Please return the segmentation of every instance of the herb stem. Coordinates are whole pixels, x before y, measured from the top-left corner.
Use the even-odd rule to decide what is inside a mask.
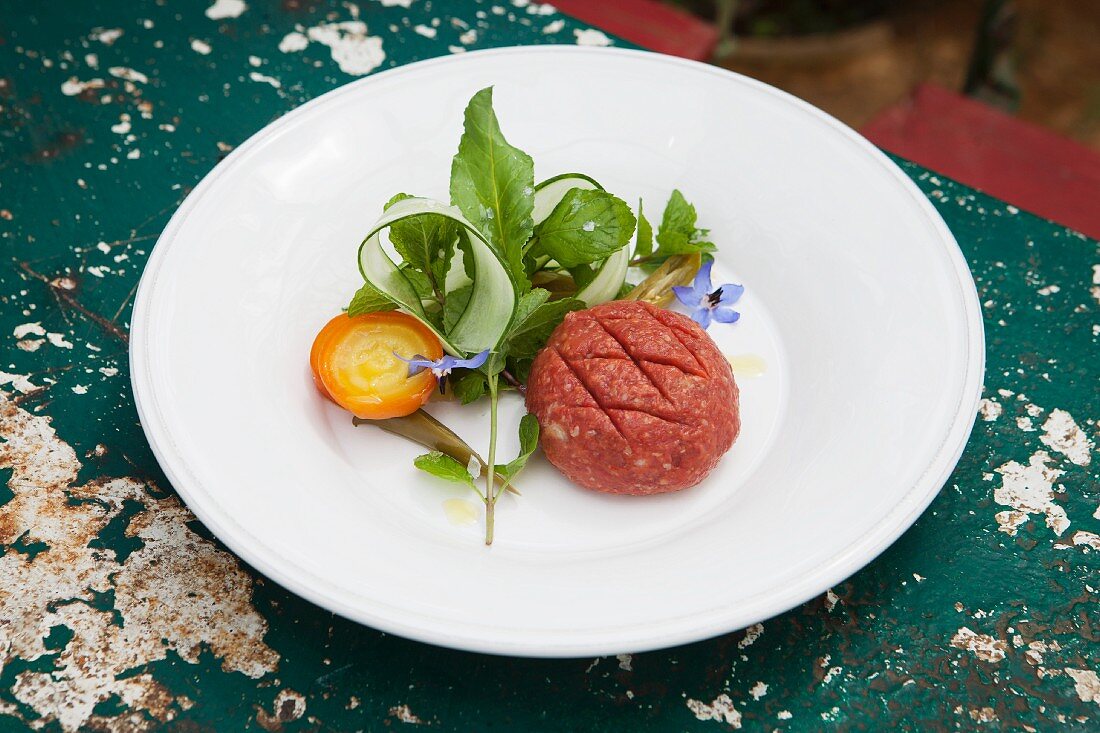
[[[506,382],[522,394],[526,395],[526,386],[507,370],[502,370],[501,375]]]
[[[496,476],[496,447],[498,427],[497,422],[498,390],[498,374],[491,374],[487,379],[490,396],[490,432],[488,458],[488,472],[486,478],[486,493],[485,497],[486,509],[486,527],[485,542],[487,546],[492,544],[494,532],[494,512],[496,500],[495,490]]]
[[[629,261],[629,267],[636,267],[651,261],[655,259],[654,255],[648,255],[646,256],[636,257]]]

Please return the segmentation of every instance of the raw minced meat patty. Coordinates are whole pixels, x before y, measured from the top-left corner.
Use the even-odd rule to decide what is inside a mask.
[[[737,388],[729,363],[703,329],[683,315],[637,301],[616,301],[568,314],[532,364],[525,403],[541,424],[541,446],[548,459],[569,479],[584,487],[604,492],[641,495],[677,491],[697,484],[712,470],[737,437],[740,426]]]

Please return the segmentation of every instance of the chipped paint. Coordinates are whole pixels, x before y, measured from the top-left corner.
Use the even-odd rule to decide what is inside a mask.
[[[991,399],[985,398],[980,401],[978,412],[983,421],[990,422],[994,421],[1001,416],[1003,409],[999,403]]]
[[[259,726],[270,733],[278,733],[283,730],[283,724],[293,722],[302,718],[306,712],[307,706],[306,698],[302,694],[288,688],[278,691],[272,705],[272,709],[270,713],[262,709],[257,712],[256,721]]]
[[[249,78],[253,81],[268,84],[277,89],[281,87],[281,84],[279,80],[273,77],[262,74],[258,72],[249,72]]]
[[[103,44],[109,46],[113,45],[125,32],[120,28],[108,28],[110,29],[97,28],[92,31],[90,38]]]
[[[14,374],[0,371],[0,386],[11,384],[13,388],[26,395],[40,388],[31,382],[28,375]]]
[[[581,46],[598,46],[596,47],[609,46],[612,44],[611,39],[606,34],[599,30],[590,28],[588,29],[574,29],[575,43]]]
[[[1063,455],[1071,462],[1079,466],[1087,466],[1091,461],[1091,453],[1094,447],[1093,443],[1077,424],[1069,413],[1060,409],[1054,409],[1042,426],[1044,433],[1040,438],[1041,442],[1052,450]]]
[[[974,654],[977,658],[987,662],[997,664],[1006,657],[1007,646],[1006,642],[988,635],[975,632],[967,627],[961,627],[955,634],[950,641],[951,646],[969,651]]]
[[[88,90],[102,89],[106,84],[102,78],[94,78],[84,81],[79,80],[77,77],[73,76],[61,84],[60,89],[63,95],[68,96],[73,96],[78,95]]]
[[[248,7],[244,0],[215,0],[215,2],[204,11],[205,16],[213,20],[217,20],[233,18],[237,18],[245,12]]]
[[[415,715],[407,704],[400,704],[390,708],[388,712],[390,716],[403,723],[416,725],[420,725],[424,723],[422,719]]]
[[[754,701],[758,701],[767,694],[769,686],[762,681],[757,681],[749,691]]]
[[[103,478],[79,485],[75,483],[81,464],[72,448],[57,436],[48,418],[31,415],[0,391],[0,467],[12,470],[8,485],[13,497],[0,507],[0,543],[10,548],[0,558],[0,649],[5,650],[3,661],[52,659],[46,671],[21,671],[11,692],[39,717],[27,719],[35,724],[56,721],[63,731],[77,731],[96,718],[98,725],[121,729],[124,716],[93,716],[96,705],[116,694],[133,712],[144,711],[156,720],[167,721],[182,708],[183,702],[149,674],[133,675],[131,671],[165,658],[170,650],[189,663],[198,663],[200,651],[215,655],[224,669],[257,678],[275,670],[278,655],[262,641],[268,625],[250,605],[251,581],[233,558],[187,528],[192,516],[174,496],[151,493],[149,485],[132,478]],[[88,545],[129,502],[136,502],[142,509],[129,520],[125,534],[141,544],[120,563],[113,552]],[[60,651],[48,649],[44,641],[55,626],[67,627],[73,636]],[[20,537],[26,543],[43,543],[46,547],[31,558],[10,547]],[[94,595],[110,592],[114,601],[108,611],[93,606]]]
[[[1078,697],[1083,702],[1093,702],[1100,706],[1100,677],[1095,671],[1083,669],[1069,668],[1068,667],[1063,670],[1074,682],[1074,690]]]
[[[138,83],[148,83],[149,79],[145,74],[129,67],[117,66],[113,66],[108,68],[108,73],[112,76],[121,79]]]
[[[1082,546],[1087,547],[1093,550],[1100,551],[1100,535],[1082,530],[1078,530],[1072,535],[1071,540],[1074,546]]]
[[[973,708],[968,711],[969,716],[974,722],[983,723],[994,722],[998,720],[997,716],[993,708],[988,706],[980,708]]]
[[[738,642],[737,648],[744,649],[755,643],[764,632],[764,628],[762,624],[758,623],[748,627],[745,631],[745,637]]]
[[[316,42],[328,47],[332,58],[344,73],[357,76],[368,74],[380,65],[386,59],[381,36],[369,36],[366,22],[358,20],[324,23],[305,29],[304,33],[297,31],[285,35],[279,44],[279,50],[288,53],[303,51],[310,42]]]
[[[201,55],[209,55],[213,49],[210,44],[200,39],[191,39],[190,46],[192,50]]]
[[[716,721],[725,723],[736,729],[740,729],[742,725],[742,715],[735,707],[730,697],[726,694],[722,694],[708,704],[696,699],[687,699],[686,705],[699,721]]]
[[[1064,509],[1054,502],[1053,482],[1063,475],[1064,471],[1046,465],[1051,459],[1047,452],[1038,450],[1030,458],[1027,466],[1011,460],[994,470],[1002,476],[1002,485],[994,490],[994,500],[999,504],[1011,507],[1013,511],[1002,511],[995,515],[1001,531],[1015,537],[1019,526],[1025,522],[1030,514],[1041,514],[1045,516],[1047,525],[1060,537],[1071,524]]]
[[[632,662],[633,656],[630,654],[618,654],[616,657],[618,661],[618,666],[620,670],[629,671],[633,671]]]

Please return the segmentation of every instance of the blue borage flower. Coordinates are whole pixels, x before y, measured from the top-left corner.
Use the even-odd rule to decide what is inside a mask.
[[[712,261],[703,262],[699,269],[692,286],[673,286],[674,295],[682,304],[691,309],[691,317],[705,330],[710,324],[712,319],[721,323],[735,323],[741,315],[730,306],[741,298],[745,288],[738,284],[726,283],[712,290],[711,277]]]
[[[468,359],[462,359],[449,355],[445,355],[437,361],[430,360],[419,354],[415,355],[411,358],[406,358],[394,352],[394,356],[409,365],[408,372],[410,377],[427,368],[440,380],[444,379],[454,368],[463,368],[476,369],[484,364],[489,354],[489,348]]]

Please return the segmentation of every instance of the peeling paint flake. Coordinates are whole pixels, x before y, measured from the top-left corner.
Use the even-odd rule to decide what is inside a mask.
[[[108,68],[108,73],[114,77],[129,81],[140,83],[148,83],[148,77],[144,74],[132,68],[119,66]]]
[[[8,384],[21,393],[26,394],[38,389],[40,387],[32,383],[27,375],[13,374],[0,371],[0,386]]]
[[[999,504],[1010,507],[1012,511],[1000,511],[996,516],[1000,531],[1014,537],[1017,533],[1017,528],[1027,520],[1029,514],[1043,514],[1046,518],[1046,524],[1060,537],[1070,525],[1065,510],[1054,502],[1054,482],[1065,472],[1046,465],[1051,459],[1049,454],[1041,450],[1031,456],[1026,466],[1012,460],[995,469],[1002,477],[1002,485],[994,490],[994,500]]]
[[[216,0],[213,4],[204,11],[205,16],[213,20],[218,20],[238,17],[247,10],[247,4],[242,0]]]
[[[1002,414],[1003,410],[1002,406],[996,401],[986,398],[979,401],[979,408],[978,412],[983,421],[990,422],[995,421]]]
[[[13,337],[17,339],[23,339],[30,335],[37,336],[45,336],[46,332],[40,322],[29,322],[16,326],[13,330]]]
[[[1044,433],[1040,438],[1041,442],[1052,450],[1063,455],[1074,464],[1080,466],[1087,466],[1091,461],[1091,453],[1095,445],[1080,428],[1069,413],[1060,409],[1054,409],[1042,426]]]
[[[263,729],[272,733],[277,733],[283,730],[283,724],[293,722],[300,719],[305,713],[307,705],[305,697],[301,694],[291,689],[283,689],[278,692],[274,700],[271,714],[263,710],[258,711],[256,717],[257,724]]]
[[[0,561],[0,661],[38,662],[17,675],[10,691],[26,708],[10,711],[36,729],[53,723],[65,733],[87,729],[125,731],[157,728],[193,703],[184,696],[176,697],[149,673],[134,674],[174,652],[185,661],[197,665],[201,653],[219,660],[223,670],[257,678],[275,671],[279,656],[262,641],[268,625],[251,604],[252,582],[235,559],[187,527],[194,517],[174,495],[151,491],[147,484],[134,478],[103,478],[79,485],[75,483],[82,466],[71,446],[59,438],[47,418],[30,414],[0,391],[0,469],[9,469],[11,498],[0,507],[0,545],[9,546]],[[124,530],[139,546],[120,562],[113,551],[89,545],[129,505],[140,506]],[[71,636],[61,649],[46,646],[46,639],[57,625],[69,629]],[[21,536],[28,543],[43,543],[47,548],[30,557],[10,547]],[[116,715],[96,712],[97,706],[114,696],[129,710]],[[111,608],[99,608],[104,597],[110,599]]]
[[[632,662],[632,654],[618,654],[616,657],[618,661],[618,666],[620,670],[629,671],[633,671]]]
[[[581,46],[592,46],[601,47],[613,45],[611,39],[604,33],[597,29],[588,28],[590,29],[574,29],[575,43]]]
[[[285,53],[299,52],[308,47],[309,39],[304,34],[294,31],[285,35],[278,45],[279,51]]]
[[[769,686],[762,681],[757,681],[749,691],[754,701],[758,701],[767,694]]]
[[[102,89],[105,85],[105,81],[101,78],[95,78],[84,81],[79,80],[77,77],[73,76],[62,83],[60,89],[63,95],[68,96],[76,96],[87,90]]]
[[[249,72],[249,78],[255,82],[266,83],[277,89],[281,87],[281,84],[279,80],[273,77],[262,74],[258,72]]]
[[[381,36],[368,36],[367,24],[359,20],[341,22],[325,23],[306,29],[305,37],[307,41],[317,42],[329,47],[332,58],[342,71],[350,75],[358,76],[370,73],[386,59]],[[305,48],[295,33],[284,36],[278,47],[285,52],[297,51]]]
[[[121,28],[109,28],[111,29],[95,28],[91,33],[90,38],[106,45],[110,46],[122,36],[124,32]]]
[[[950,641],[951,646],[972,652],[977,658],[990,663],[998,663],[1006,657],[1007,646],[1006,642],[988,635],[977,633],[967,627],[961,627],[955,634]]]
[[[415,725],[419,725],[424,724],[424,721],[416,715],[415,715],[407,704],[402,704],[391,707],[388,712],[390,716],[403,723]]]
[[[764,631],[763,624],[757,623],[747,628],[745,638],[738,642],[738,648],[743,649],[747,648],[757,641]]]
[[[1100,536],[1095,533],[1079,530],[1072,535],[1071,539],[1074,546],[1083,546],[1100,552]]]
[[[723,722],[739,730],[742,726],[742,714],[735,708],[730,696],[723,694],[717,697],[712,703],[708,704],[696,699],[688,699],[686,705],[699,721],[714,721]]]
[[[1066,668],[1063,670],[1075,682],[1075,691],[1079,699],[1083,702],[1093,702],[1100,706],[1100,677],[1095,671],[1082,669]]]

